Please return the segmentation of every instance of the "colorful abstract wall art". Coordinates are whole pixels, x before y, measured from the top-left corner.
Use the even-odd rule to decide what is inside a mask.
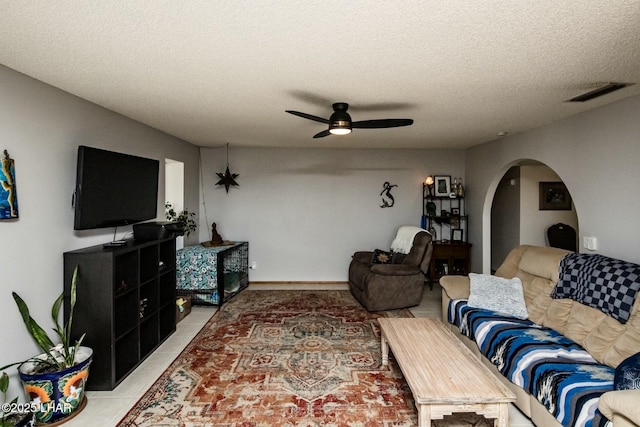
[[[18,219],[18,206],[15,176],[15,164],[14,160],[10,158],[7,150],[4,150],[4,154],[1,159],[0,178],[0,220],[13,219]]]

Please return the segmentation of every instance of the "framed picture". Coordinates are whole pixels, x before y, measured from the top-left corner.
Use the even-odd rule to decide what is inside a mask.
[[[437,176],[437,174],[434,178],[434,188],[436,197],[449,197],[451,190],[451,176]]]
[[[539,182],[539,210],[571,210],[572,202],[569,192],[563,182]]]
[[[461,242],[463,239],[463,230],[458,228],[453,228],[451,231],[451,240],[455,242]]]
[[[460,216],[460,209],[458,208],[452,208],[451,212],[452,216]]]
[[[9,155],[8,151],[4,149],[4,154],[0,159],[0,220],[10,220],[19,218],[16,188],[15,171],[15,162]]]

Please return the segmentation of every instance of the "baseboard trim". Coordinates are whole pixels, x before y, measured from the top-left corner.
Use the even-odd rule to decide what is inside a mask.
[[[250,281],[249,285],[249,289],[260,290],[344,290],[349,289],[348,282],[336,281]]]

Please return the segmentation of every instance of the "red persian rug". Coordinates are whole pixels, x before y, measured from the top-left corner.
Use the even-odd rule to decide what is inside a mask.
[[[412,427],[417,425],[417,415],[410,391],[392,357],[388,368],[381,368],[380,338],[377,317],[413,317],[408,310],[372,313],[361,307],[348,291],[247,291],[241,293],[222,307],[119,424],[119,426],[178,426],[255,427],[281,426],[304,427],[327,426],[371,427],[378,426]],[[450,425],[475,425],[475,417],[470,424],[445,424]]]

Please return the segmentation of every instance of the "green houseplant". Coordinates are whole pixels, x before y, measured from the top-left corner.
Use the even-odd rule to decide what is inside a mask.
[[[79,347],[84,338],[84,333],[74,344],[71,338],[71,328],[73,320],[73,313],[76,302],[77,277],[78,269],[76,268],[73,275],[70,299],[70,309],[69,318],[66,324],[62,325],[59,322],[59,315],[64,299],[63,292],[54,302],[51,313],[55,326],[54,330],[60,341],[57,346],[44,330],[31,316],[27,305],[24,301],[16,292],[12,292],[13,297],[17,305],[25,326],[32,337],[43,351],[45,356],[33,361],[39,366],[39,370],[44,371],[55,371],[69,368],[75,364],[75,357]]]
[[[33,318],[26,303],[15,291],[12,294],[27,330],[44,353],[19,363],[18,372],[31,403],[35,421],[39,423],[57,422],[74,414],[86,404],[84,397],[84,386],[88,377],[88,370],[94,354],[90,348],[81,346],[85,334],[75,341],[71,338],[71,330],[76,299],[78,268],[74,270],[69,298],[69,315],[66,323],[59,324],[60,310],[64,301],[64,291],[54,302],[51,313],[55,326],[54,331],[59,341],[57,345]]]
[[[165,202],[165,216],[167,220],[177,222],[182,226],[184,234],[187,236],[192,232],[196,230],[197,226],[195,219],[196,214],[194,212],[190,212],[186,209],[177,214],[174,208],[170,202]]]
[[[26,405],[18,403],[18,397],[16,397],[10,401],[7,401],[7,393],[9,385],[9,377],[6,372],[2,371],[0,378],[0,390],[2,407],[0,413],[0,427],[25,427],[32,424],[32,413],[26,409],[30,409],[30,405]],[[0,369],[4,369],[7,367],[4,367]]]

